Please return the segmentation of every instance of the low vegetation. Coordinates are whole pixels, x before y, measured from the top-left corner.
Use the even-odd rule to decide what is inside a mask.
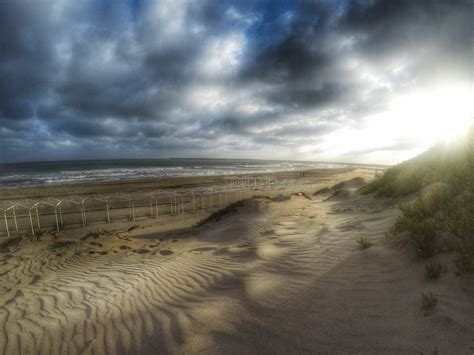
[[[411,160],[386,170],[384,174],[361,188],[360,191],[363,194],[368,194],[372,193],[376,196],[397,196],[404,195],[418,191],[422,186],[427,185],[429,181],[426,176],[430,176],[425,169],[419,169],[414,166],[416,162]]]
[[[436,237],[437,230],[436,221],[436,213],[437,211],[433,203],[432,194],[419,198],[412,202],[407,204],[401,204],[399,207],[402,213],[396,220],[392,229],[395,234],[405,231],[411,232],[411,241],[417,253],[423,257],[428,258],[434,255],[438,251]]]
[[[416,192],[417,196],[412,202],[400,204],[401,215],[396,219],[391,231],[395,234],[407,231],[415,250],[421,256],[427,258],[445,250],[455,251],[456,255],[456,265],[461,272],[474,272],[474,127],[465,137],[454,144],[443,144],[436,146],[419,156],[389,169],[380,177],[362,187],[359,191],[364,194],[372,193],[376,196],[398,197]]]
[[[426,276],[428,279],[433,280],[438,279],[441,275],[442,273],[447,272],[447,266],[443,264],[430,260],[429,262],[425,264],[425,268]]]
[[[451,171],[454,171],[473,163],[473,151],[474,127],[456,144],[447,143],[439,144],[422,154],[386,170],[383,175],[363,186],[359,191],[363,194],[373,194],[377,196],[387,196],[391,197],[402,196],[417,192],[421,189],[434,183],[445,180]]]
[[[229,214],[234,212],[240,207],[244,204],[245,200],[241,200],[236,202],[232,203],[225,207],[215,212],[214,212],[204,219],[196,223],[195,227],[199,227],[213,221],[218,221],[223,217]]]
[[[367,238],[363,237],[360,237],[356,239],[356,241],[361,249],[366,249],[373,245],[372,244]]]
[[[432,310],[436,305],[438,301],[436,295],[435,296],[432,292],[428,292],[426,293],[422,293],[421,302],[421,306],[423,310],[428,311]]]

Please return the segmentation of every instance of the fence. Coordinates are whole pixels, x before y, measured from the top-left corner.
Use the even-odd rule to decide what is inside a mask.
[[[70,196],[59,199],[49,197],[41,200],[5,201],[0,204],[0,214],[3,214],[3,229],[0,229],[0,234],[8,236],[15,234],[29,233],[33,235],[38,231],[48,228],[57,230],[84,227],[91,224],[102,224],[129,221],[133,222],[147,218],[159,219],[162,215],[182,215],[186,213],[207,212],[218,208],[222,208],[233,202],[250,197],[257,191],[286,188],[297,185],[308,184],[312,182],[301,180],[280,180],[270,177],[224,177],[225,184],[206,188],[183,189],[171,191],[165,190],[157,190],[149,192],[117,193],[105,195],[97,194],[85,196]]]

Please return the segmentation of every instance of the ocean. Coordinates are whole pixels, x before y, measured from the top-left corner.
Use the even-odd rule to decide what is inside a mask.
[[[88,160],[0,164],[0,188],[11,188],[74,183],[104,181],[130,180],[137,179],[150,179],[162,177],[193,176],[206,176],[285,171],[319,168],[343,168],[345,164],[308,162],[259,160],[230,159],[140,159],[138,160]]]

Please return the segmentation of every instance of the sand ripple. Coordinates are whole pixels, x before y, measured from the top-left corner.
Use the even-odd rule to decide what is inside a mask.
[[[89,240],[50,247],[52,241],[28,242],[7,253],[0,254],[0,273],[2,280],[0,299],[0,352],[5,354],[22,353],[69,354],[94,353],[98,354],[209,351],[222,339],[238,332],[238,322],[255,320],[255,310],[281,309],[290,305],[316,281],[350,256],[359,253],[354,240],[360,233],[372,240],[380,238],[397,211],[383,211],[369,215],[351,212],[334,214],[329,212],[341,201],[315,202],[299,196],[283,202],[258,201],[258,206],[247,206],[238,213],[217,223],[201,228],[186,240],[157,242],[153,240],[132,241],[108,236],[100,237],[92,245]],[[348,281],[346,273],[344,278],[323,278],[325,287]],[[388,264],[383,272],[391,272],[397,265]],[[360,289],[371,280],[361,278]],[[398,282],[393,277],[385,282]]]

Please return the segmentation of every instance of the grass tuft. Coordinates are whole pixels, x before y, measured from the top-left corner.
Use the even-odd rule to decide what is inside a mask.
[[[407,204],[402,204],[399,206],[401,213],[401,215],[397,217],[391,231],[395,234],[405,231],[410,232],[410,240],[414,247],[417,254],[425,258],[428,258],[434,255],[438,251],[436,240],[437,228],[434,216],[436,209],[432,198],[424,197]]]
[[[431,260],[429,262],[425,264],[425,268],[426,276],[428,279],[433,280],[438,279],[441,275],[442,273],[447,272],[447,266],[443,264],[437,263],[435,261]]]
[[[361,249],[366,249],[373,245],[372,244],[367,238],[363,237],[360,237],[356,239],[356,241],[359,245]]]
[[[435,296],[432,292],[428,292],[426,293],[422,293],[421,302],[421,306],[423,310],[428,311],[432,310],[436,305],[438,301],[436,295]]]

